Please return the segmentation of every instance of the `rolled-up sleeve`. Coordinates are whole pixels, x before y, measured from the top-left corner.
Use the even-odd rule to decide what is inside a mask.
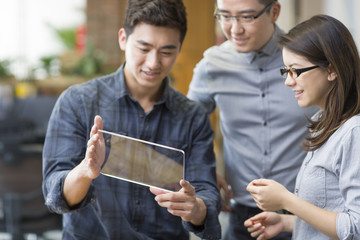
[[[79,106],[79,99],[76,93],[71,88],[62,93],[54,107],[50,118],[43,150],[43,179],[42,188],[46,206],[51,210],[60,214],[75,210],[80,208],[87,204],[93,197],[92,186],[85,199],[79,205],[74,208],[70,208],[67,204],[63,196],[63,187],[66,176],[74,167],[78,165],[85,155],[86,147],[86,143],[88,136],[84,133],[89,132],[87,125],[79,122],[78,114],[85,114],[82,110],[73,106]]]
[[[360,239],[360,183],[359,179],[360,173],[360,134],[360,127],[355,127],[345,138],[342,144],[343,148],[341,152],[342,157],[338,159],[342,159],[341,163],[337,163],[337,166],[339,178],[339,184],[341,193],[345,200],[345,208],[343,212],[339,212],[336,221],[336,228],[339,239],[347,239],[351,240]]]

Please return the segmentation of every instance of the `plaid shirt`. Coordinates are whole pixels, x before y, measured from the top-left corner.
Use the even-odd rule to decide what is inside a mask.
[[[137,101],[131,97],[124,80],[123,69],[124,63],[118,71],[110,75],[95,79],[79,85],[72,86],[61,94],[53,110],[49,123],[43,153],[43,191],[46,205],[52,210],[63,215],[63,239],[189,239],[188,231],[192,231],[201,238],[212,239],[220,239],[221,233],[218,217],[220,209],[220,199],[216,184],[215,169],[215,159],[213,151],[213,132],[208,118],[201,107],[188,99],[168,85],[168,79],[164,80],[165,87],[162,99],[154,106],[152,111],[145,113]],[[105,130],[185,150],[185,178],[195,187],[197,196],[205,201],[207,209],[207,217],[203,226],[194,226],[167,212],[166,208],[159,207],[148,187],[135,184],[101,175],[93,181],[86,197],[78,206],[71,208],[67,205],[62,195],[64,180],[69,171],[79,164],[85,155],[87,143],[95,114],[103,118]]]

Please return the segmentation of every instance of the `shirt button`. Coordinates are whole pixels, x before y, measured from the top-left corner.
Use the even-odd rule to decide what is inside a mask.
[[[268,154],[266,150],[264,153],[265,156]]]
[[[259,68],[259,71],[262,72],[263,70],[263,68]]]
[[[144,118],[145,115],[144,114],[140,114],[139,116],[140,118]]]
[[[265,93],[262,93],[261,96],[263,99],[265,97]]]
[[[139,202],[141,201],[137,200],[135,201],[136,205],[139,205],[141,203]]]
[[[267,122],[266,121],[262,123],[264,124],[262,125],[267,126]]]

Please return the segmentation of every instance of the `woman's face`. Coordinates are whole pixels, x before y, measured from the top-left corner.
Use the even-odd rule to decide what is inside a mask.
[[[317,106],[321,109],[324,109],[327,95],[329,92],[334,80],[336,79],[336,74],[328,69],[318,67],[302,73],[296,77],[291,74],[287,74],[285,85],[292,88],[293,91],[300,107],[304,107]],[[292,52],[286,48],[283,48],[283,59],[286,70],[291,68],[296,69],[301,69],[310,67],[315,66],[305,58]]]

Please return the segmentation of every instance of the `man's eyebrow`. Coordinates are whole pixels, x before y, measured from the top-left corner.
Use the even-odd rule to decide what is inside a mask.
[[[168,44],[170,45],[165,45],[160,48],[162,49],[177,49],[177,46],[172,44]],[[145,41],[141,40],[137,40],[138,43],[145,46],[150,47],[154,46],[153,45]]]
[[[258,12],[252,9],[247,9],[249,10],[245,10],[236,12],[237,16],[238,15],[249,13],[253,13]],[[226,13],[230,14],[230,11],[221,9],[218,9],[218,12],[222,13]]]

